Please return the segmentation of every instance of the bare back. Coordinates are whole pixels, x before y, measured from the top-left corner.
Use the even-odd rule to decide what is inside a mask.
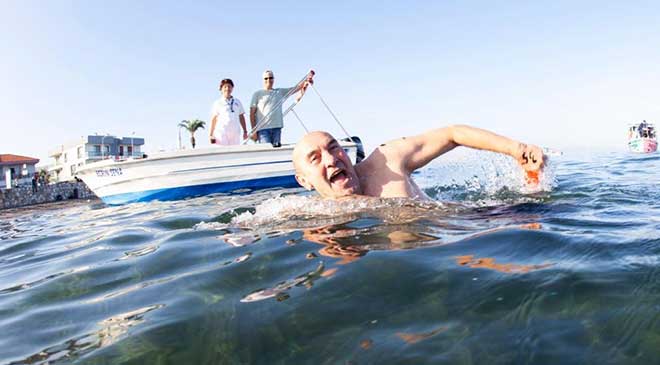
[[[401,157],[401,152],[396,145],[396,141],[379,146],[363,161],[354,167],[359,178],[363,194],[368,196],[392,198],[395,197],[428,198],[424,192],[420,189],[411,177],[405,166]]]

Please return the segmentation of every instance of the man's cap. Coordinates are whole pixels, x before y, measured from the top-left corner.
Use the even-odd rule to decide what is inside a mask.
[[[264,78],[267,77],[274,77],[274,73],[270,70],[266,70],[263,72],[263,76]]]

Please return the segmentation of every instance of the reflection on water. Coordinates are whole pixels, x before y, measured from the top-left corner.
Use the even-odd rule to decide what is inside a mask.
[[[324,245],[318,252],[323,256],[343,259],[338,264],[345,264],[351,262],[364,255],[371,250],[396,250],[423,247],[424,243],[441,241],[437,237],[418,232],[409,232],[401,230],[396,226],[384,226],[379,224],[373,227],[351,228],[344,225],[332,226],[326,226],[303,230],[303,238],[308,241]]]
[[[409,344],[413,344],[427,339],[445,331],[449,328],[445,327],[441,327],[436,329],[429,332],[423,333],[401,333],[403,332],[396,333],[396,336],[400,338],[405,342]]]
[[[133,311],[116,315],[108,318],[98,323],[98,330],[67,340],[60,344],[47,348],[20,361],[11,362],[10,364],[35,364],[44,362],[49,363],[71,361],[76,359],[90,351],[111,345],[121,338],[122,335],[128,333],[129,329],[143,322],[145,313],[164,307],[162,305],[154,305],[137,309]]]
[[[323,263],[319,263],[318,267],[312,272],[307,273],[290,280],[280,283],[272,288],[260,289],[244,297],[240,302],[252,302],[275,297],[279,301],[285,300],[289,298],[289,295],[285,292],[295,286],[303,286],[309,290],[313,285],[315,280],[321,278],[325,272],[325,268]],[[327,273],[325,276],[332,275]]]
[[[467,266],[471,268],[482,268],[489,269],[505,273],[527,273],[531,271],[544,269],[553,265],[549,263],[537,265],[522,265],[510,263],[497,263],[494,258],[476,258],[472,255],[456,256],[456,263],[461,266]]]
[[[657,290],[660,284],[660,157],[609,154],[556,160],[533,191],[524,190],[523,177],[506,159],[484,158],[440,162],[416,175],[419,185],[437,201],[363,198],[327,202],[299,189],[259,191],[244,195],[218,195],[175,202],[154,202],[108,208],[93,201],[0,211],[0,364],[86,363],[91,364],[355,363],[426,363],[471,364],[547,363],[568,364],[599,363],[650,364],[660,358],[660,319]]]
[[[365,339],[360,342],[360,347],[364,349],[365,350],[369,350],[372,346],[373,345],[373,341],[370,339]]]

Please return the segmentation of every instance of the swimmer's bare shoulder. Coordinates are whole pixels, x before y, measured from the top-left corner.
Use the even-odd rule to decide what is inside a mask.
[[[403,137],[379,145],[367,158],[355,166],[357,172],[359,176],[373,175],[379,171],[386,169],[390,171],[404,172],[406,170],[404,165],[405,157],[408,154],[411,147],[406,142],[407,137]]]
[[[405,174],[409,174],[427,164],[432,160],[442,154],[452,149],[456,146],[452,138],[452,130],[449,128],[441,128],[414,136],[404,137],[384,143],[377,147],[369,157],[363,161],[364,166],[357,169],[361,164],[357,165],[356,170],[360,171],[371,172],[376,169],[381,169],[386,167],[397,172]]]
[[[424,197],[423,193],[410,177],[411,172],[416,168],[410,163],[412,158],[420,147],[415,143],[415,137],[406,137],[387,142],[379,146],[362,162],[356,166],[356,172],[360,180],[363,194],[370,196],[383,197],[395,197],[399,198],[403,197],[414,198]]]

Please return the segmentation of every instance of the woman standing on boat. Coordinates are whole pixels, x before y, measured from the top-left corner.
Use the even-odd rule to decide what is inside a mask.
[[[241,140],[241,128],[243,140],[247,139],[247,132],[243,106],[240,101],[231,95],[234,87],[232,79],[223,79],[220,84],[219,88],[222,96],[214,102],[211,114],[211,126],[209,132],[210,140],[211,144],[230,145],[240,144]]]

